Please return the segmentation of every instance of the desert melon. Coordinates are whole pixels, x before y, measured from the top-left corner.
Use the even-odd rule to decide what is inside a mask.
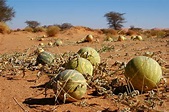
[[[120,35],[118,38],[118,41],[123,41],[127,39],[125,37]]]
[[[142,41],[143,40],[142,36],[137,36],[133,39],[136,40]]]
[[[85,41],[90,42],[94,41],[93,40],[93,35],[90,34],[86,36]]]
[[[70,60],[67,64],[67,68],[72,69],[74,69],[78,71],[83,74],[89,74],[91,77],[93,74],[93,67],[91,63],[89,63],[91,62],[87,60],[87,59],[79,57],[77,57],[75,58]]]
[[[137,89],[141,91],[146,91],[151,90],[156,87],[157,87],[158,84],[162,76],[162,70],[160,65],[153,59],[149,57],[143,56],[138,56],[130,60],[127,64],[125,68],[125,75],[128,80],[129,78],[129,80],[135,89]]]
[[[56,39],[54,43],[54,45],[59,46],[61,46],[63,44],[62,40],[58,39]]]
[[[50,64],[48,65],[52,64],[55,58],[53,54],[43,50],[44,49],[38,49],[38,55],[36,60],[37,64],[44,64],[42,65],[46,64]]]
[[[82,48],[77,52],[80,56],[81,57],[85,58],[91,62],[91,64],[95,66],[99,64],[100,62],[100,55],[99,54],[94,48],[90,47],[84,47]]]
[[[134,35],[132,37],[131,35],[131,40],[133,40],[137,37]]]
[[[54,78],[54,82],[52,83],[53,89],[56,95],[56,98],[62,100],[63,102],[68,101],[72,101],[70,102],[80,100],[84,95],[86,93],[87,87],[86,79],[84,77],[81,73],[75,70],[70,69],[66,69],[68,70],[65,70],[60,73]]]

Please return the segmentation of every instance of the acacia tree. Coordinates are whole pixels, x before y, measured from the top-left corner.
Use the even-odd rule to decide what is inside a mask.
[[[0,0],[0,22],[4,22],[11,21],[14,16],[15,16],[15,12],[13,8],[8,6],[6,3],[6,0]]]
[[[108,22],[109,28],[114,28],[112,29],[118,30],[122,28],[124,26],[121,24],[125,23],[125,18],[122,16],[126,13],[111,12],[107,13],[103,16],[106,17]]]
[[[40,25],[40,23],[36,21],[26,21],[25,23],[30,27],[34,29],[38,26]]]

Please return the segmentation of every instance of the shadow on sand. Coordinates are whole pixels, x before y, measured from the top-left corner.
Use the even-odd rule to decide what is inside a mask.
[[[33,105],[55,105],[56,104],[55,99],[54,97],[50,98],[29,98],[25,99],[24,103],[23,101],[24,104]]]

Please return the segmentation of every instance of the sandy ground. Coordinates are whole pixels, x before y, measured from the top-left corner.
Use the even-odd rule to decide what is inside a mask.
[[[134,57],[138,55],[142,55],[147,51],[156,53],[159,57],[165,61],[164,67],[165,66],[169,65],[169,47],[168,43],[169,41],[169,37],[163,38],[148,38],[143,41],[134,41],[129,39],[129,37],[126,41],[110,42],[104,41],[105,35],[101,34],[97,31],[94,31],[82,28],[69,29],[71,30],[61,32],[55,37],[47,37],[42,41],[38,41],[37,38],[44,35],[46,33],[37,33],[21,32],[23,31],[17,32],[13,32],[9,34],[0,34],[0,53],[1,55],[5,53],[9,54],[17,51],[21,52],[28,48],[32,48],[33,46],[37,46],[42,42],[46,44],[51,41],[52,43],[57,37],[63,41],[63,46],[49,47],[45,49],[53,53],[62,53],[71,51],[76,52],[82,47],[89,46],[94,48],[99,49],[106,45],[109,46],[114,46],[114,50],[100,53],[101,59],[103,61],[108,58],[107,63],[111,65],[116,61],[127,62]],[[77,102],[62,104],[58,104],[60,105],[54,103],[54,94],[52,90],[47,91],[47,96],[45,99],[44,92],[44,88],[40,86],[46,83],[50,79],[44,74],[38,81],[36,75],[38,71],[26,71],[26,75],[22,78],[23,74],[16,74],[14,77],[9,74],[1,74],[0,77],[0,112],[22,112],[26,111],[33,112],[80,112],[78,111],[85,112],[118,112],[119,108],[124,108],[125,106],[121,104],[117,105],[113,99],[113,98],[109,97],[92,95],[93,89],[88,89],[87,93],[83,99]],[[92,34],[95,38],[95,40],[99,40],[99,42],[83,43],[77,44],[75,43],[83,38],[88,34]],[[164,99],[165,105],[159,108],[160,112],[165,112],[169,111],[169,107],[166,105],[169,105],[169,92],[165,94],[168,94],[167,99]],[[169,81],[167,77],[168,83]]]

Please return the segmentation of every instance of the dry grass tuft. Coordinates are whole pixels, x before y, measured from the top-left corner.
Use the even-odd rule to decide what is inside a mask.
[[[49,37],[54,36],[58,33],[59,33],[60,29],[58,26],[50,26],[47,28],[47,32],[46,32]]]
[[[36,27],[34,30],[34,32],[45,32],[46,30],[46,28],[42,27]]]
[[[113,35],[117,35],[117,31],[113,29],[101,29],[101,30],[105,35],[109,36]]]
[[[4,34],[9,33],[10,33],[10,29],[8,25],[6,23],[2,22],[0,22],[0,33]]]
[[[25,27],[23,30],[23,31],[32,32],[34,31],[33,28],[29,27]]]
[[[147,37],[153,37],[162,38],[166,36],[166,31],[162,30],[150,29],[152,30],[147,30],[145,33],[146,36],[147,34]]]

